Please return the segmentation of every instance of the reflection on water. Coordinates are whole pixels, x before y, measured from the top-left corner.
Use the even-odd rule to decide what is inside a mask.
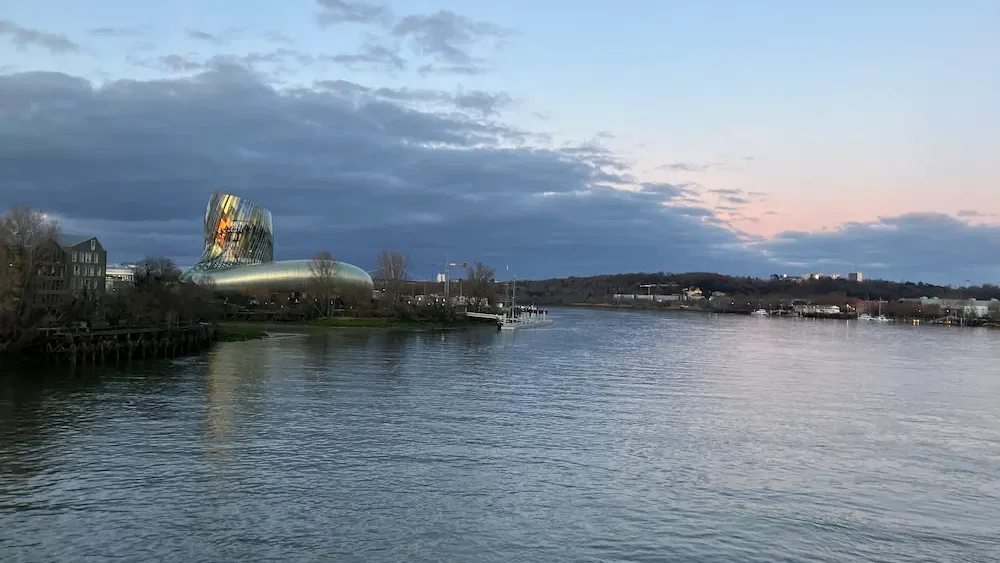
[[[453,332],[326,331],[219,346],[202,356],[66,374],[38,373],[0,378],[0,551],[3,561],[440,561],[989,561],[1000,557],[996,526],[1000,516],[1000,335],[990,331],[617,311],[561,310],[555,327],[502,334],[491,329]]]

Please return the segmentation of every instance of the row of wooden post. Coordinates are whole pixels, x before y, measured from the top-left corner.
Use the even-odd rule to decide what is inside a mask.
[[[180,328],[124,329],[100,331],[49,334],[44,339],[46,361],[53,363],[77,365],[90,364],[99,364],[133,359],[166,358],[193,353],[207,348],[213,342],[214,330],[211,326],[198,325]]]

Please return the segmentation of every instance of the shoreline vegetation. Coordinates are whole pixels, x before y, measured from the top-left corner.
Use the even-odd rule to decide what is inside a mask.
[[[573,307],[679,313],[734,315],[748,316],[751,310],[719,309],[691,306],[670,306],[645,303],[574,302],[562,306]],[[950,317],[943,320],[933,317],[908,316],[904,317],[892,316],[890,320],[902,324],[915,324],[941,326],[965,326],[971,328],[979,328],[1000,329],[1000,322],[981,318],[970,318]],[[789,318],[806,318],[830,320],[857,320],[858,312],[829,314],[821,313],[786,314],[775,314],[770,316]]]
[[[482,320],[467,318],[465,311],[496,312],[498,302],[493,269],[482,263],[449,264],[464,269],[465,276],[454,276],[449,287],[457,286],[458,300],[445,295],[415,296],[419,283],[411,280],[408,257],[400,251],[381,251],[377,257],[373,292],[344,277],[330,252],[319,252],[309,261],[310,277],[300,288],[260,287],[237,292],[217,291],[213,283],[182,281],[180,269],[167,257],[147,257],[135,264],[131,280],[106,278],[104,269],[107,265],[103,247],[95,249],[97,238],[90,239],[90,251],[64,244],[59,225],[43,213],[18,205],[0,217],[0,366],[27,361],[71,365],[114,362],[146,358],[165,358],[200,352],[214,343],[255,340],[269,337],[268,324],[278,332],[301,326],[314,329],[445,330],[482,326]],[[78,266],[84,254],[91,266],[84,270]]]
[[[180,269],[167,257],[147,257],[136,264],[131,281],[105,279],[104,250],[80,253],[101,259],[88,275],[79,275],[74,265],[78,252],[60,244],[60,226],[43,213],[17,205],[0,217],[0,363],[24,358],[56,363],[97,362],[196,353],[214,342],[266,339],[267,327],[336,329],[441,330],[476,327],[484,321],[466,317],[465,312],[499,313],[509,286],[485,263],[450,263],[444,267],[446,282],[413,281],[408,257],[400,251],[381,251],[376,258],[373,291],[342,281],[332,254],[319,251],[310,262],[311,279],[295,291],[260,288],[241,292],[220,292],[210,283],[182,282]],[[744,314],[759,309],[819,317],[850,318],[865,312],[875,315],[872,304],[878,302],[878,312],[895,319],[916,319],[926,322],[997,327],[1000,323],[1000,287],[988,284],[971,287],[949,287],[920,283],[873,280],[856,281],[815,276],[799,279],[776,276],[766,279],[706,273],[674,274],[659,272],[518,281],[518,304],[543,306],[562,305]],[[974,320],[967,318],[965,302],[976,300]]]

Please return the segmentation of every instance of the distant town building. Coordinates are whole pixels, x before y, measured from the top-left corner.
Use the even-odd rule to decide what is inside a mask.
[[[134,264],[109,264],[105,271],[105,291],[112,294],[122,288],[132,286],[135,281],[135,270],[136,268]]]
[[[862,272],[852,272],[847,274],[848,281],[857,282],[862,282],[864,278]]]
[[[939,307],[942,311],[953,314],[958,313],[970,317],[984,317],[994,312],[1000,311],[1000,302],[996,299],[987,300],[967,299],[945,299],[934,297],[920,297],[919,302],[921,307]],[[907,300],[905,301],[912,302],[917,300]]]
[[[805,305],[794,305],[793,310],[802,314],[831,315],[836,315],[841,313],[841,307],[834,305],[826,305],[809,304]]]
[[[700,299],[704,298],[702,289],[695,287],[690,288],[683,289],[683,294],[685,298],[690,299]]]

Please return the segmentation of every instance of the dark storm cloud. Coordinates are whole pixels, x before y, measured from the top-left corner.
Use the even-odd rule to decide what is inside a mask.
[[[34,46],[42,48],[57,54],[62,54],[80,51],[80,46],[63,35],[46,32],[40,30],[22,27],[8,20],[0,20],[0,37],[6,37],[17,47],[23,49]]]
[[[378,3],[361,0],[317,0],[321,10],[317,13],[317,21],[324,26],[346,23],[363,24],[386,24],[392,20],[392,14],[388,7]]]
[[[510,101],[502,95],[378,89],[337,81],[320,87],[278,90],[243,65],[220,59],[193,77],[144,81],[122,80],[96,86],[83,79],[56,73],[24,73],[0,76],[0,112],[11,117],[0,134],[0,206],[19,200],[55,214],[76,232],[97,232],[115,261],[162,253],[190,262],[201,252],[200,215],[211,189],[226,189],[259,201],[274,212],[279,258],[307,257],[322,249],[369,269],[379,248],[399,248],[412,254],[416,273],[430,276],[445,254],[464,260],[510,261],[522,277],[629,270],[674,270],[708,268],[745,272],[755,268],[751,253],[725,250],[740,243],[733,233],[715,220],[710,210],[682,203],[691,188],[672,184],[645,184],[624,192],[610,186],[631,180],[626,167],[614,154],[595,146],[539,147],[529,142],[535,135],[484,117]],[[416,109],[411,99],[444,103],[443,109]]]
[[[930,281],[942,283],[959,283],[965,279],[995,282],[1000,275],[997,258],[1000,253],[1000,225],[973,225],[946,215],[933,213],[915,213],[864,223],[850,223],[826,232],[800,233],[785,233],[763,245],[763,249],[779,261],[787,264],[813,266],[824,264],[844,272],[853,270],[855,263],[867,276]]]

